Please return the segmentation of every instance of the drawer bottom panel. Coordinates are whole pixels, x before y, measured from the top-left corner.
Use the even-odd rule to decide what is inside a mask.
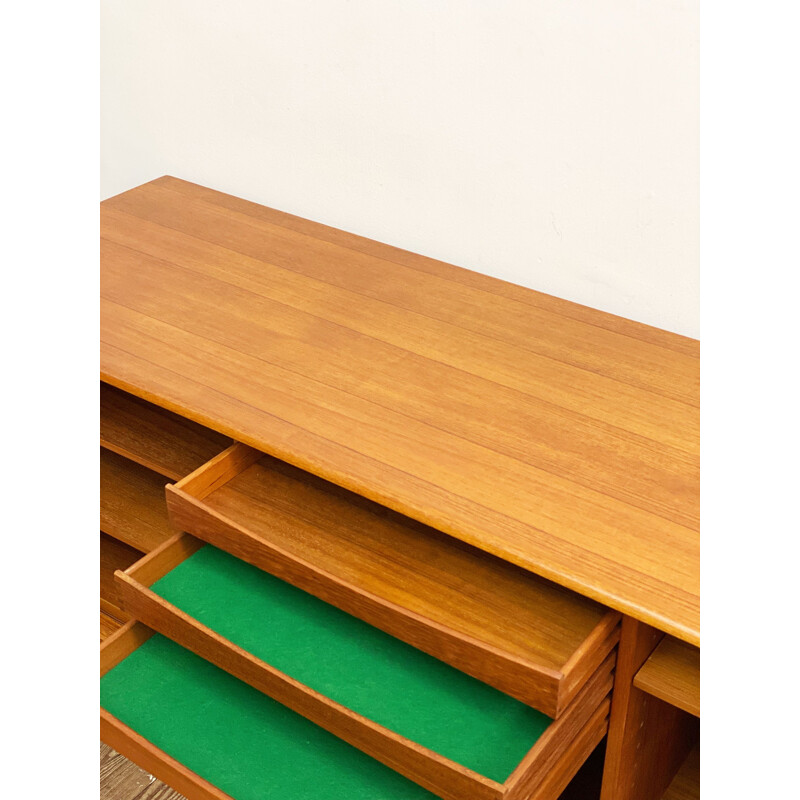
[[[101,705],[106,712],[191,771],[236,800],[298,799],[324,797],[328,800],[352,800],[374,798],[385,800],[429,800],[434,795],[280,704],[162,636],[155,634],[101,679]]]

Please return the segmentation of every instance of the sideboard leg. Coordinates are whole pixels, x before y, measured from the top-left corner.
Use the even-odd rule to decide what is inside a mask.
[[[694,743],[697,735],[698,719],[634,687],[633,678],[662,638],[663,633],[630,617],[623,617],[611,709],[609,730],[601,795],[601,800],[658,800],[663,794]]]

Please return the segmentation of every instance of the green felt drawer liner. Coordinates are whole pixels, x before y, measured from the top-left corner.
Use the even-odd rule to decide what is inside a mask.
[[[365,717],[488,778],[503,783],[551,722],[547,716],[319,599],[208,544],[151,586],[153,591],[211,629],[286,674]]]
[[[101,679],[101,705],[137,733],[236,800],[421,800],[436,800],[432,794],[285,707],[166,638],[156,634]]]

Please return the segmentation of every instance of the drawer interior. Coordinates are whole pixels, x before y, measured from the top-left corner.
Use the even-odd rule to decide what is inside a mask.
[[[539,712],[305,592],[183,532],[116,576],[126,609],[143,623],[447,800],[500,800],[527,800],[532,789],[538,786],[540,800],[556,798],[553,781],[568,781],[605,733],[615,654],[609,655],[565,713],[553,722]]]
[[[224,638],[325,697],[434,752],[498,783],[503,783],[552,722],[550,718],[515,699],[339,609],[210,545],[206,544],[151,585],[151,591]]]
[[[100,437],[101,446],[173,480],[177,480],[189,474],[231,444],[231,440],[224,436],[178,415],[105,383],[100,383],[101,424]]]
[[[618,614],[463,543],[278,460],[238,444],[166,491],[173,526],[187,531],[347,611],[556,718],[562,712],[618,641]]]
[[[149,763],[142,766],[151,769],[164,759],[153,748],[178,761],[183,768],[182,780],[171,779],[177,791],[192,792],[198,782],[185,774],[187,769],[222,792],[238,800],[257,800],[324,797],[328,800],[364,798],[387,800],[413,800],[434,797],[430,793],[227,673],[156,633],[142,642],[112,641],[116,649],[131,650],[123,659],[109,658],[100,684],[102,708],[115,719],[106,719],[106,727],[124,725],[150,743]],[[109,737],[124,754],[125,742],[118,733]],[[130,628],[119,633],[134,638]]]
[[[619,614],[284,463],[213,432],[109,386],[101,385],[101,593],[102,739],[191,798],[306,797],[442,797],[451,800],[554,800],[606,732]],[[165,479],[178,480],[163,502]],[[159,631],[155,634],[139,622],[123,623],[133,615]],[[276,675],[285,688],[272,693]]]
[[[112,537],[141,552],[150,552],[173,535],[164,500],[165,478],[157,473],[102,447],[100,453],[100,529]]]

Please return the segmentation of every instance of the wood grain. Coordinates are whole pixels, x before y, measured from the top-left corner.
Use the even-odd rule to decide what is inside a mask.
[[[146,641],[153,635],[153,631],[136,620],[130,620],[100,645],[100,678],[112,669]]]
[[[121,606],[114,575],[115,570],[125,570],[139,560],[143,556],[142,552],[106,534],[101,532],[100,537],[100,598],[117,607]]]
[[[175,484],[176,488],[198,499],[202,499],[223,485],[257,461],[265,455],[259,451],[240,443],[235,443],[204,464]]]
[[[603,708],[602,715],[607,716],[609,706],[603,706],[613,686],[613,673],[616,657],[615,653],[608,657],[586,684],[566,712],[547,729],[505,782],[505,800],[527,800],[538,791],[551,771],[557,768],[570,744],[591,723],[599,708]],[[583,762],[572,764],[575,773]]]
[[[524,304],[538,310],[654,344],[697,358],[699,354],[699,343],[695,340],[664,331],[604,312],[555,297],[407,251],[341,230],[314,222],[169,176],[163,176],[152,183],[216,205],[240,213],[359,252],[427,273]]]
[[[100,453],[100,529],[109,535],[142,552],[149,552],[173,535],[169,522],[164,496],[165,479],[160,475],[102,447]]]
[[[100,800],[186,800],[183,796],[149,774],[102,742],[100,748]]]
[[[695,716],[700,717],[700,653],[699,649],[666,635],[635,676],[634,685],[640,689]]]
[[[171,179],[162,179],[103,202],[101,374],[107,382],[284,460],[692,642],[699,643],[698,560],[698,365],[696,343],[327,229]]]
[[[270,457],[264,457],[198,501],[176,485],[167,488],[167,503],[174,528],[189,532],[337,606],[473,676],[557,718],[614,646],[618,614],[503,562]]]
[[[140,584],[146,587],[150,586],[196,552],[205,545],[203,541],[183,532],[179,532],[136,562],[128,566],[124,571],[128,575],[132,576]],[[117,578],[114,583],[118,585]]]
[[[553,769],[549,771],[536,790],[527,800],[554,800],[558,798],[606,734],[608,727],[608,713],[610,705],[609,700],[604,700],[593,715],[589,722],[573,741],[565,750],[560,760]]]
[[[462,800],[467,797],[477,800],[499,800],[503,792],[499,784],[391,731],[300,683],[222,637],[151,591],[135,579],[136,570],[129,574],[117,573],[126,609],[145,624],[232,675],[279,702],[446,800]]]
[[[100,615],[100,643],[120,629],[128,620],[128,616],[120,609],[113,609],[113,611],[108,608],[103,608],[101,604]]]
[[[117,453],[170,479],[177,480],[190,473],[231,444],[228,438],[189,420],[101,382],[100,386],[101,420],[100,442],[102,447]]]
[[[663,637],[662,633],[629,617],[623,617],[609,727],[608,741],[601,796],[601,800],[659,800],[695,742],[698,734],[698,720],[689,714],[642,691],[632,684],[635,675]]]
[[[100,736],[102,741],[191,800],[235,800],[212,785],[152,744],[105,710],[101,708],[100,717]]]
[[[698,744],[691,752],[663,796],[662,800],[699,800],[700,796],[700,749]]]

